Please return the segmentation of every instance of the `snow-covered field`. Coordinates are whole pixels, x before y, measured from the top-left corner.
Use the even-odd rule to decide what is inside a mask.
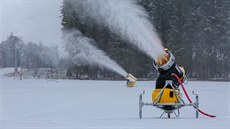
[[[139,119],[138,112],[138,96],[144,89],[146,92],[143,99],[146,102],[151,102],[151,93],[154,88],[155,81],[139,81],[136,87],[132,88],[125,88],[126,81],[91,81],[69,80],[40,80],[31,79],[19,80],[11,78],[0,77],[0,103],[1,107],[0,118],[1,122],[0,129],[71,129],[151,129],[155,128],[157,129],[168,128],[183,129],[189,128],[192,129],[230,129],[230,82],[218,82],[192,81],[185,85],[191,98],[194,100],[194,96],[191,94],[192,90],[199,94],[200,100],[200,108],[204,111],[211,114],[217,115],[217,118],[209,118],[200,114],[200,118],[196,119],[194,109],[191,107],[186,107],[181,109],[181,115],[178,119],[174,116],[169,120],[166,115],[162,118],[159,118],[162,112],[162,111],[153,107],[144,107],[143,112],[143,119]],[[1,70],[1,75],[4,71]],[[183,98],[187,101],[183,95]]]

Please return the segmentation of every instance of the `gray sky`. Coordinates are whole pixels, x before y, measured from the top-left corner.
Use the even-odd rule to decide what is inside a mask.
[[[0,0],[0,42],[6,39],[10,34],[12,31],[14,35],[22,37],[22,39],[26,42],[32,41],[37,43],[41,41],[44,45],[52,46],[55,45],[61,46],[61,36],[62,38],[61,29],[61,17],[60,8],[62,1],[63,0]]]

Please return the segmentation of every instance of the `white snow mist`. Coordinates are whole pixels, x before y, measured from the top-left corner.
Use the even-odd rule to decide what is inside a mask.
[[[101,25],[106,26],[114,33],[120,36],[123,40],[127,40],[130,43],[134,45],[153,59],[156,60],[165,53],[161,41],[158,36],[155,32],[153,25],[149,22],[149,17],[143,7],[137,4],[135,0],[75,0],[77,1],[72,1],[76,12],[80,17],[82,21],[88,17],[94,20],[97,24]]]
[[[64,40],[67,53],[68,52],[72,59],[73,63],[77,64],[78,65],[95,65],[100,67],[101,68],[105,68],[109,70],[111,70],[119,74],[124,77],[127,75],[127,72],[113,60],[109,57],[102,51],[97,48],[97,47],[91,44],[95,42],[94,40],[89,38],[82,35],[80,31],[76,30],[70,30],[72,31],[67,30],[69,31],[64,31]]]

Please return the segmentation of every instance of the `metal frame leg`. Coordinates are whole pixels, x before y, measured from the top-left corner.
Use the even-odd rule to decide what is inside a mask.
[[[140,94],[139,99],[139,118],[142,119],[142,108],[144,105],[143,101],[142,100],[142,95],[144,95],[145,91],[144,91]]]
[[[196,100],[194,104],[194,105],[196,109],[196,118],[200,117],[199,116],[199,97],[197,93],[196,95],[194,91],[192,92],[194,96],[195,94],[196,96]]]

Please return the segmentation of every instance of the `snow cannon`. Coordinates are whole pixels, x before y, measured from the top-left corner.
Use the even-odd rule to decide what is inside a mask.
[[[137,78],[136,78],[132,75],[129,73],[128,74],[126,77],[127,81],[127,87],[134,87],[135,84],[137,80]]]

